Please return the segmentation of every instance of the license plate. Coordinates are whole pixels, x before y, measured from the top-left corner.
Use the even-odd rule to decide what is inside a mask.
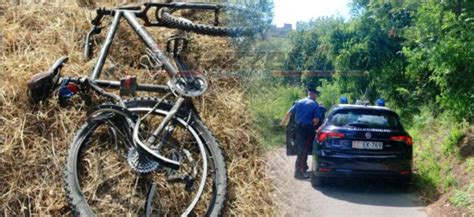
[[[366,149],[375,150],[379,150],[383,149],[383,142],[365,141],[353,141],[352,144],[352,148],[357,149]]]

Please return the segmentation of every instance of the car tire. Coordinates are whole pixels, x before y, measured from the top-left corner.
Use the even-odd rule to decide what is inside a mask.
[[[311,177],[311,183],[314,188],[320,188],[325,186],[326,185],[326,181],[327,181],[326,177],[316,176],[312,174]]]

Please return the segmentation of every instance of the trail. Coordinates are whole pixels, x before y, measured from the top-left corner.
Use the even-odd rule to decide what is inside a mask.
[[[368,217],[373,216],[396,217],[422,217],[427,216],[424,207],[416,203],[416,193],[412,190],[406,190],[394,187],[392,183],[381,180],[332,180],[332,183],[325,187],[320,189],[316,189],[311,186],[310,180],[297,180],[293,178],[293,172],[295,157],[290,157],[286,156],[284,148],[269,151],[266,156],[268,164],[267,171],[271,177],[274,186],[276,190],[274,192],[279,199],[278,203],[280,207],[280,216],[321,216],[336,217],[359,216]],[[309,166],[311,167],[311,158],[308,159]]]

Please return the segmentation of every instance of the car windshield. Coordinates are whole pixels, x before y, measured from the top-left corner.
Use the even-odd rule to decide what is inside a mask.
[[[332,115],[330,122],[333,125],[342,127],[343,126],[348,126],[368,128],[376,128],[393,129],[397,129],[401,127],[398,117],[394,113],[386,111],[374,111],[366,109],[359,109],[357,110],[344,110],[338,111]]]

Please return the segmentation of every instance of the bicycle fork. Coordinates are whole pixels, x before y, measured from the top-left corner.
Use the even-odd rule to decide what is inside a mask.
[[[155,143],[157,138],[176,114],[183,103],[185,99],[183,97],[179,97],[178,99],[169,112],[165,117],[163,121],[161,122],[159,126],[152,134],[147,140],[147,144],[151,146],[151,145]]]
[[[142,149],[148,154],[149,154],[159,162],[172,169],[179,169],[181,162],[171,159],[165,157],[156,152],[153,148],[153,144],[157,142],[158,139],[162,133],[166,133],[162,139],[166,139],[170,136],[166,134],[172,134],[173,127],[167,128],[170,123],[184,103],[186,98],[180,96],[178,99],[157,128],[153,132],[151,136],[147,138],[146,142],[142,142],[139,137],[139,127],[142,119],[138,118],[133,129],[133,140],[136,146]],[[167,141],[161,141],[157,148],[162,144]],[[171,132],[163,132],[168,130]]]

